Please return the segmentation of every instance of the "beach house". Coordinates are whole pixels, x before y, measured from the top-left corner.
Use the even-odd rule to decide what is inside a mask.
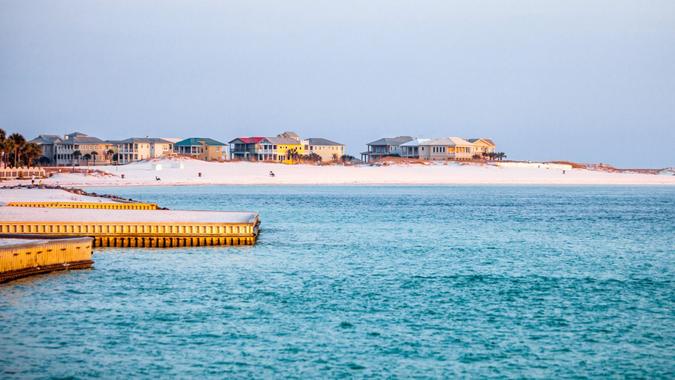
[[[473,144],[473,149],[474,155],[482,156],[491,153],[495,153],[496,146],[492,139],[485,138],[473,138],[467,140]]]
[[[125,164],[137,161],[168,156],[172,154],[174,144],[170,141],[159,138],[149,138],[130,138],[123,140],[109,141],[115,154],[114,158],[116,158],[115,163],[120,164]]]
[[[56,165],[81,165],[83,162],[88,165],[93,164],[101,164],[110,162],[108,152],[111,148],[111,144],[96,137],[77,132],[65,135],[62,139],[53,140],[53,163]]]
[[[264,137],[238,137],[228,142],[229,146],[231,160],[258,160],[258,154],[261,154],[262,147],[258,145],[266,138]],[[270,151],[264,154],[274,154],[269,147]]]
[[[401,154],[400,152],[401,157],[408,158],[419,158],[419,150],[420,144],[430,140],[426,138],[417,138],[400,145]]]
[[[290,163],[292,162],[300,156],[306,154],[303,146],[300,140],[292,137],[284,137],[280,135],[276,137],[266,137],[263,141],[266,146],[271,146],[272,148],[274,161]]]
[[[362,161],[368,162],[389,156],[401,156],[401,151],[400,146],[414,139],[409,136],[398,136],[391,138],[382,138],[374,141],[367,144],[368,150],[361,153]]]
[[[62,139],[56,135],[45,135],[40,135],[33,139],[28,142],[31,143],[36,143],[41,149],[42,155],[39,160],[50,165],[57,165],[56,154],[56,145],[61,143]]]
[[[319,156],[323,162],[337,161],[344,155],[345,149],[345,145],[323,138],[308,138],[302,141],[305,154],[309,155],[313,153]]]
[[[473,154],[473,143],[458,137],[448,137],[446,138],[440,138],[430,139],[419,144],[419,158],[427,160],[468,160],[472,159]]]
[[[179,155],[187,156],[206,161],[220,161],[228,159],[229,155],[228,145],[210,138],[192,137],[180,141],[174,144],[174,152]]]
[[[276,136],[278,137],[239,137],[229,141],[230,147],[230,156],[234,159],[256,161],[265,161],[282,162],[290,158],[291,155],[298,154],[304,154],[304,150],[300,140],[293,138]]]

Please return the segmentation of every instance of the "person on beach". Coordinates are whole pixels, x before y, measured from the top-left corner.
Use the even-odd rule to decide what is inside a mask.
[[[270,177],[275,177],[275,173],[272,171],[270,171],[269,174]]]

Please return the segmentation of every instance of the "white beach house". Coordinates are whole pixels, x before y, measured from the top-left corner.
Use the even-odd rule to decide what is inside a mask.
[[[408,158],[420,158],[419,151],[420,145],[430,140],[431,139],[425,138],[417,138],[415,139],[400,145],[401,157]]]

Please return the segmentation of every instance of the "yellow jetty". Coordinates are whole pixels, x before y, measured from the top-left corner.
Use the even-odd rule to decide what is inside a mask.
[[[157,204],[151,203],[129,202],[83,202],[61,201],[47,201],[27,202],[9,202],[5,205],[8,207],[27,207],[50,208],[75,208],[98,209],[134,210],[157,210],[158,208]]]
[[[166,247],[228,245],[252,245],[256,243],[260,221],[257,213],[243,212],[127,209],[71,208],[66,209],[35,207],[30,208],[5,206],[0,208],[0,234],[7,236],[72,237],[92,237],[94,247]],[[118,203],[100,203],[100,205],[116,204]]]
[[[79,237],[77,238],[55,239],[0,239],[0,283],[31,275],[56,271],[74,269],[84,269],[92,266],[92,237]]]

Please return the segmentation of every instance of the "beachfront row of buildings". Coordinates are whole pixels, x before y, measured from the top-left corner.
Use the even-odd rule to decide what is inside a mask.
[[[346,157],[346,145],[323,138],[302,138],[294,132],[285,132],[273,137],[237,137],[225,143],[209,138],[193,137],[184,139],[172,138],[131,138],[123,140],[104,140],[75,131],[62,137],[54,135],[41,135],[30,141],[42,147],[42,164],[59,165],[71,165],[122,164],[149,159],[174,156],[186,156],[207,161],[242,160],[294,163],[303,160],[330,162],[342,160]],[[457,137],[438,138],[432,139],[399,136],[391,138],[382,138],[367,144],[368,151],[361,153],[361,161],[369,162],[386,157],[394,156],[427,160],[467,160],[481,158],[495,154],[495,144],[491,139],[485,138],[465,139]]]
[[[285,132],[274,137],[239,137],[225,143],[209,138],[193,137],[184,139],[170,138],[131,138],[123,140],[105,140],[77,132],[62,136],[52,135],[41,135],[30,141],[40,146],[42,151],[42,156],[40,160],[43,164],[68,166],[73,165],[122,164],[155,158],[175,156],[186,156],[207,161],[221,161],[235,159],[257,161],[294,162],[303,159],[326,162],[340,160],[345,153],[345,145],[322,138],[300,138],[295,132]]]
[[[414,138],[410,136],[399,136],[391,138],[382,138],[367,144],[368,150],[361,153],[361,159],[366,162],[377,160],[384,157],[397,156],[405,158],[414,158],[426,160],[462,160],[481,159],[487,157],[494,156],[496,152],[496,146],[492,139],[486,138],[479,138],[465,139],[458,137],[434,138]]]
[[[41,135],[30,141],[40,146],[42,151],[42,156],[40,160],[43,164],[56,165],[90,165],[115,163],[121,164],[150,159],[178,155],[190,156],[201,160],[219,160],[226,159],[226,145],[210,138],[190,138],[186,139],[168,138],[130,138],[123,140],[105,140],[77,132],[61,136],[54,135]]]

